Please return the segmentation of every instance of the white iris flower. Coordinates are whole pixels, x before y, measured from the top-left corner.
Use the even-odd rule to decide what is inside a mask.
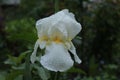
[[[65,9],[61,11],[60,11],[55,14],[54,14],[49,17],[41,19],[36,22],[36,26],[38,34],[38,38],[39,38],[36,42],[33,53],[32,52],[31,58],[31,62],[34,63],[36,59],[37,48],[40,47],[41,49],[45,49],[45,53],[39,60],[43,67],[44,67],[49,70],[57,72],[58,71],[62,72],[67,70],[71,67],[72,67],[74,62],[71,57],[69,51],[74,55],[75,62],[79,63],[80,65],[81,61],[77,55],[76,52],[76,50],[72,42],[71,41],[81,30],[81,24],[76,21],[73,13],[68,12],[68,11],[69,10]]]

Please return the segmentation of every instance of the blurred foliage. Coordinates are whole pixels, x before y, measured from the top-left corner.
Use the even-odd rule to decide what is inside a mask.
[[[89,0],[60,0],[59,3],[59,8],[62,9],[67,8],[75,14],[76,18],[82,25],[82,32],[73,40],[75,47],[76,45],[78,55],[79,55],[82,60],[82,64],[78,65],[79,64],[75,64],[75,67],[72,68],[66,72],[62,73],[58,73],[59,79],[60,80],[119,80],[120,78],[120,62],[120,26],[120,11],[119,0],[106,0],[100,3],[96,3]],[[23,80],[23,78],[27,80],[27,79],[32,80],[53,80],[55,75],[55,73],[49,71],[43,68],[39,62],[35,62],[38,64],[30,64],[29,57],[33,49],[34,44],[37,39],[37,36],[35,26],[35,22],[39,19],[50,15],[54,13],[54,1],[52,0],[30,0],[32,1],[25,0],[21,0],[21,4],[18,6],[3,6],[1,7],[2,9],[0,13],[0,17],[4,15],[5,17],[5,24],[3,23],[5,25],[3,29],[0,33],[0,80]]]

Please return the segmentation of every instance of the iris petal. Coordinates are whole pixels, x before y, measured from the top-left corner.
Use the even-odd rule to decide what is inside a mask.
[[[72,42],[71,43],[71,48],[69,49],[70,51],[74,56],[75,62],[79,63],[80,64],[82,62],[79,58],[76,53],[76,50]]]
[[[34,63],[36,60],[36,56],[37,50],[39,45],[38,40],[37,40],[34,47],[34,50],[31,56],[30,57],[31,62]]]
[[[64,13],[73,19],[75,19],[75,17],[73,13],[70,13],[68,9],[65,9],[61,11],[65,12]]]
[[[46,41],[41,41],[40,43],[39,41],[39,45],[41,49],[44,49],[46,45]]]
[[[74,62],[73,61],[71,58],[71,57],[66,48],[64,48],[63,44],[59,44],[53,43],[51,45],[47,46],[45,51],[45,55],[41,57],[40,61],[43,66],[49,70],[57,72],[58,71],[62,71],[60,72],[65,71],[71,67],[72,67]]]
[[[74,14],[67,11],[69,10],[65,9],[49,17],[41,19],[37,21],[36,26],[38,33],[39,38],[44,32],[45,35],[49,35],[51,33],[52,29],[56,27],[57,28],[66,36],[71,39],[72,39],[79,33],[81,29],[81,25],[74,19]]]

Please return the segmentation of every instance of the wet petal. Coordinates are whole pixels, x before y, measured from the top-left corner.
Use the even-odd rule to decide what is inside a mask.
[[[65,10],[62,10],[65,14],[69,16],[73,19],[75,19],[75,17],[73,13],[70,13],[68,9],[63,9]]]
[[[73,60],[72,60],[70,55],[67,50],[67,49],[64,48],[63,44],[59,44],[53,43],[52,44],[46,47],[45,55],[41,57],[40,61],[43,66],[49,70],[57,72],[57,71],[61,71],[62,72],[67,70],[71,67],[73,66]]]
[[[58,28],[64,35],[67,35],[67,39],[68,38],[72,40],[81,30],[81,24],[76,21],[73,14],[68,12],[68,11],[69,10],[65,9],[61,11],[52,16],[53,18],[54,27]],[[57,18],[60,18],[58,20],[54,20]]]
[[[67,32],[68,30],[68,38],[72,40],[81,30],[81,25],[74,20],[69,18],[70,17],[64,17],[63,22],[66,26]]]
[[[52,34],[50,33],[52,32],[54,28],[58,28],[62,34],[63,35],[66,37],[71,39],[71,40],[80,32],[81,28],[81,24],[76,21],[73,13],[68,12],[68,10],[66,9],[63,10],[58,12],[57,13],[50,16],[46,18],[41,19],[37,21],[36,26],[38,33],[38,35],[39,37],[44,34],[45,35],[51,36],[48,34]]]
[[[67,32],[64,26],[62,29],[61,27],[61,31],[59,28],[53,27],[49,33],[50,39],[53,39],[57,37],[58,38],[62,41],[68,40],[67,39]]]
[[[38,40],[37,40],[34,47],[34,50],[31,56],[30,55],[30,60],[33,64],[36,60],[36,56],[37,50],[39,45]]]
[[[54,15],[53,14],[53,19],[56,19],[56,17],[61,17],[56,21],[57,20],[53,20],[57,22],[54,22],[54,27],[56,27],[60,29],[63,29],[63,26],[67,32],[67,37],[71,39],[72,40],[81,30],[81,24],[76,21],[73,13],[68,12],[68,11],[69,10],[65,9],[59,12]]]
[[[56,71],[56,72],[59,71],[65,71],[71,67],[72,67],[74,62],[73,61],[71,58],[70,53],[69,55],[68,50],[70,50],[74,56],[75,60],[77,63],[81,63],[81,61],[77,55],[76,52],[74,45],[70,42],[81,30],[81,24],[76,21],[74,14],[69,12],[68,9],[63,9],[65,10],[62,10],[48,17],[41,19],[36,22],[36,26],[38,34],[39,41],[37,44],[36,42],[37,48],[34,48],[34,50],[31,56],[31,61],[34,63],[36,59],[35,60],[36,56],[36,52],[39,45],[41,49],[45,48],[45,55],[42,56],[40,60],[41,64],[46,68],[49,70]]]

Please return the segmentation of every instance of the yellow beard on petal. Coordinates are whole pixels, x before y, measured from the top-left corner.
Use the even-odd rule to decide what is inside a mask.
[[[43,36],[39,39],[42,41],[48,41],[49,40],[47,36]]]
[[[63,42],[60,38],[56,36],[53,40],[54,42],[58,43],[62,43]]]
[[[63,38],[66,40],[61,39],[61,37],[57,36],[52,37],[54,36],[50,37],[47,36],[43,35],[45,36],[39,37],[39,41],[42,42],[42,41],[46,42],[46,46],[49,45],[53,42],[59,44],[63,44],[66,49],[69,49],[71,45],[70,46],[71,39],[69,38],[67,39]]]
[[[43,41],[47,42],[47,44],[50,44],[52,42],[59,43],[63,43],[63,41],[60,37],[56,36],[57,37],[50,38],[47,36],[41,36],[43,37],[39,37],[40,42]]]

